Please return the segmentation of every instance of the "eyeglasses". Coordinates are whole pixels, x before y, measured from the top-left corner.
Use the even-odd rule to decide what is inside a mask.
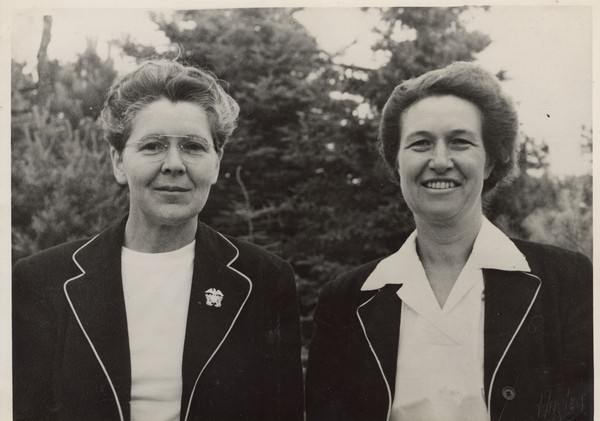
[[[165,159],[171,146],[170,139],[179,139],[177,146],[184,161],[197,161],[210,153],[211,149],[215,149],[214,145],[209,141],[201,136],[191,135],[165,135],[151,134],[143,137],[139,140],[126,146],[131,146],[136,148],[136,152],[153,161],[159,161]]]

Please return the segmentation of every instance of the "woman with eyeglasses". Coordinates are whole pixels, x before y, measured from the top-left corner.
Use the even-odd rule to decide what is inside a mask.
[[[239,107],[211,73],[175,62],[158,60],[146,62],[116,82],[109,92],[101,117],[117,182],[129,188],[129,213],[121,222],[94,237],[61,245],[16,262],[13,273],[13,367],[14,419],[19,420],[212,420],[302,420],[303,401],[298,304],[293,273],[288,263],[258,247],[217,232],[198,220],[212,186],[216,183],[224,147],[236,126]]]
[[[555,247],[510,239],[483,216],[482,203],[497,187],[515,175],[518,119],[514,108],[495,77],[472,63],[456,63],[398,84],[383,109],[379,133],[382,154],[414,218],[416,229],[394,254],[362,266],[323,287],[315,312],[315,330],[310,347],[306,379],[307,421],[462,421],[593,420],[592,264],[584,255]]]

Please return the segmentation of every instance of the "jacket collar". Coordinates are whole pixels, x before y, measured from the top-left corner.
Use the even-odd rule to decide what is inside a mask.
[[[188,419],[194,393],[208,364],[212,361],[226,339],[250,296],[253,286],[252,282],[248,277],[233,266],[239,255],[239,251],[227,238],[203,224],[199,223],[196,241],[196,248],[194,264],[194,274],[188,312],[182,367],[183,373],[183,382],[181,420]],[[209,289],[218,290],[223,296],[220,307],[210,306],[206,294]]]
[[[364,293],[371,297],[358,307],[357,314],[361,327],[384,381],[387,401],[381,401],[380,408],[373,408],[373,411],[387,411],[386,421],[390,417],[393,397],[394,397],[400,322],[401,312],[401,301],[396,293],[402,285],[388,284],[375,293],[370,291]]]
[[[522,328],[525,320],[536,300],[543,281],[538,276],[530,273],[505,271],[486,269],[484,273],[485,294],[484,343],[484,382],[486,394],[486,401],[489,408],[496,375],[515,338]]]
[[[130,418],[131,368],[126,313],[121,274],[121,253],[127,216],[117,224],[88,241],[73,254],[73,260],[82,272],[64,283],[64,292],[76,320],[106,377],[116,401],[121,421]],[[238,317],[252,290],[252,282],[248,277],[233,267],[240,251],[224,236],[200,222],[197,229],[193,276],[186,329],[183,360],[182,418],[186,415],[196,386],[203,371],[218,351]],[[218,289],[223,295],[221,307],[207,305],[206,290],[210,288]]]
[[[82,273],[68,280],[63,285],[65,295],[77,322],[105,375],[115,398],[121,421],[129,419],[131,374],[129,355],[129,346],[124,297],[121,276],[121,245],[123,241],[126,217],[119,224],[110,228],[88,241],[73,254],[72,258]]]

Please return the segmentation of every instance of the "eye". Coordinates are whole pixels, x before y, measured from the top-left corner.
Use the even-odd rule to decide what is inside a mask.
[[[165,139],[161,136],[149,136],[141,139],[138,145],[138,150],[143,153],[148,155],[152,155],[161,153],[168,149],[168,144]]]
[[[211,147],[209,141],[203,138],[194,136],[185,141],[181,143],[180,147],[182,151],[191,155],[201,155],[209,152]]]
[[[454,138],[450,141],[450,145],[453,147],[461,149],[465,149],[472,145],[473,143],[465,138],[457,137],[458,138]]]
[[[431,144],[430,140],[425,138],[415,138],[417,139],[409,140],[407,143],[407,148],[417,151],[423,151],[428,150]]]

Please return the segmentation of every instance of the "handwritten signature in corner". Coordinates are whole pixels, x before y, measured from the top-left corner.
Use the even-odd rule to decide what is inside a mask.
[[[544,391],[540,394],[540,398],[537,404],[537,418],[549,421],[571,421],[576,419],[584,411],[586,403],[586,393],[572,393],[570,386],[565,392],[557,393],[553,390]]]

